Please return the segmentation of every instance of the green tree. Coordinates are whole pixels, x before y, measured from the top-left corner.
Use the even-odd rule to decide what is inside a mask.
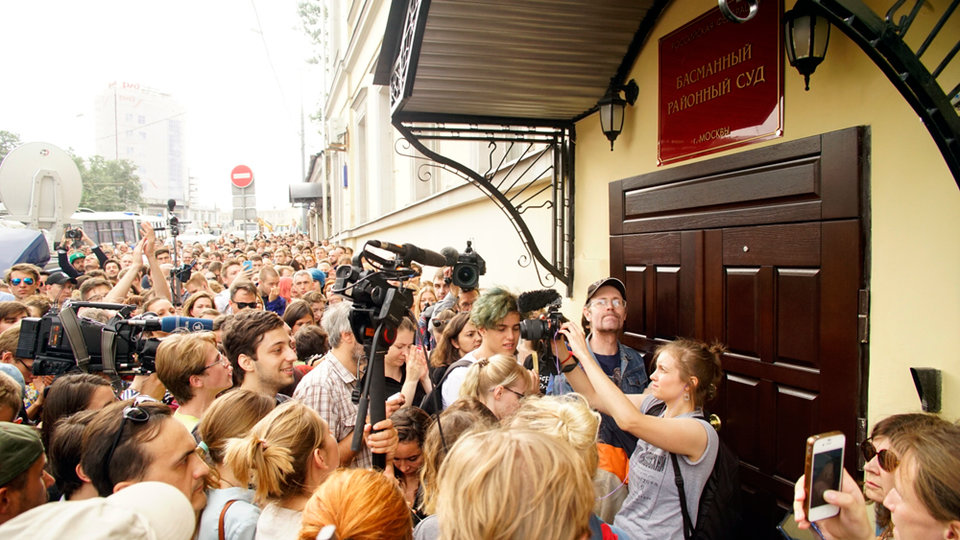
[[[139,178],[135,173],[136,165],[130,160],[109,160],[99,156],[94,156],[85,161],[81,158],[75,157],[81,176],[83,185],[80,206],[99,211],[137,211],[142,203],[142,188]]]
[[[22,142],[18,134],[2,130],[0,130],[0,162],[4,159],[9,152],[21,144]]]

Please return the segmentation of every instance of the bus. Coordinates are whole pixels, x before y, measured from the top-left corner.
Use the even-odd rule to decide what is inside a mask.
[[[139,227],[141,222],[146,221],[150,223],[156,231],[157,238],[161,243],[166,237],[166,220],[159,216],[145,216],[132,212],[97,212],[82,209],[72,215],[70,220],[71,226],[79,227],[97,244],[105,243],[114,244],[125,243],[131,246],[140,240]]]

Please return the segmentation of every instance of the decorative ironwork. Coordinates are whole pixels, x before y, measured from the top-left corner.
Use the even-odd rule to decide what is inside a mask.
[[[883,72],[923,121],[940,150],[958,186],[960,186],[960,117],[956,108],[960,102],[960,83],[941,81],[944,71],[960,50],[960,39],[953,41],[953,45],[932,71],[921,60],[932,42],[955,12],[960,0],[953,0],[925,37],[920,47],[915,52],[903,41],[924,0],[916,0],[909,13],[896,20],[896,14],[907,0],[896,0],[883,19],[876,14],[860,0],[803,0],[812,2],[815,9],[827,17],[834,26],[853,40]]]
[[[409,0],[405,17],[399,52],[396,58],[390,78],[390,99],[391,111],[396,111],[412,91],[413,83],[419,58],[419,48],[430,5],[430,0]]]
[[[752,19],[757,13],[759,8],[758,1],[760,0],[746,0],[749,10],[745,16],[741,17],[732,11],[728,4],[728,0],[718,0],[719,9],[726,18],[732,22],[739,23],[744,23]]]
[[[493,122],[429,122],[398,119],[394,114],[393,124],[405,139],[418,153],[407,152],[399,142],[396,147],[398,153],[416,159],[424,159],[430,162],[421,166],[420,172],[427,166],[452,173],[476,186],[504,213],[522,241],[526,252],[517,261],[522,268],[534,265],[540,285],[551,288],[558,281],[567,286],[567,295],[571,297],[573,284],[574,194],[573,150],[574,129],[572,125],[511,125]],[[482,173],[429,147],[429,141],[459,141],[467,143],[486,143],[485,169]],[[524,213],[535,210],[526,217],[550,219],[551,233],[549,250],[546,255],[525,220]]]

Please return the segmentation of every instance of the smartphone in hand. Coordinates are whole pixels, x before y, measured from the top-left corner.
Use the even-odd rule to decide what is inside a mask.
[[[805,465],[805,486],[807,495],[804,502],[806,517],[808,521],[813,522],[835,516],[839,513],[839,508],[826,502],[823,497],[823,493],[827,490],[840,490],[843,467],[845,436],[842,432],[834,431],[811,436],[807,439]]]

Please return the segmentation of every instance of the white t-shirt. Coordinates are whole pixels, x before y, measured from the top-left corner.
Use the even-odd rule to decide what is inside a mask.
[[[448,374],[442,385],[441,393],[444,410],[460,397],[460,388],[464,381],[467,369],[471,366],[468,365],[455,368]],[[477,361],[474,355],[474,351],[463,356],[460,360],[469,360],[471,364]]]
[[[284,508],[277,503],[271,502],[264,507],[257,522],[256,535],[256,540],[296,540],[301,527],[302,517],[302,512]]]

